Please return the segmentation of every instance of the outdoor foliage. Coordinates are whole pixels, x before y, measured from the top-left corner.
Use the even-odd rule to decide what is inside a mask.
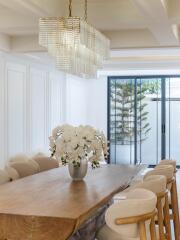
[[[156,94],[159,90],[160,87],[159,84],[152,81],[147,81],[143,83],[137,82],[136,89],[134,84],[132,84],[131,81],[119,81],[113,80],[111,83],[111,141],[116,141],[116,144],[124,145],[128,145],[135,140],[134,139],[135,130],[136,128],[137,138],[140,143],[146,140],[151,129],[150,125],[148,121],[148,113],[147,108],[146,95],[151,94]],[[135,118],[136,120],[136,127],[135,124]],[[136,100],[134,99],[136,94]]]

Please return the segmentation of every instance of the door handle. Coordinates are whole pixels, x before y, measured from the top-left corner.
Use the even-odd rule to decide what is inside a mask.
[[[162,124],[162,134],[165,134],[166,130],[166,128],[165,124]]]

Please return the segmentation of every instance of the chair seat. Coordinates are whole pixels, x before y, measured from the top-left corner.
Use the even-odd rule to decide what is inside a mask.
[[[96,239],[99,240],[140,240],[140,238],[139,237],[135,238],[127,238],[126,236],[122,236],[118,233],[117,233],[109,228],[106,224],[98,231],[98,232],[96,236]],[[159,239],[158,237],[159,235],[158,228],[156,225],[156,232],[157,240]],[[150,231],[148,231],[147,234],[147,239],[150,240],[151,240],[150,233]]]

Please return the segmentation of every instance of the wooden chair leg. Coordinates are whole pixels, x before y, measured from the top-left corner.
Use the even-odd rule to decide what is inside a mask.
[[[169,206],[168,197],[168,192],[165,196],[165,200],[164,213],[164,220],[166,232],[166,236],[167,240],[171,240],[172,239],[171,235],[171,231],[170,218]]]
[[[157,240],[156,231],[155,225],[155,221],[154,217],[151,219],[150,228],[151,240]]]
[[[142,221],[140,222],[139,223],[139,228],[140,236],[140,240],[147,240],[146,230],[145,223],[146,222]]]
[[[171,189],[171,198],[172,208],[173,220],[174,226],[175,240],[180,240],[180,229],[179,214],[178,199],[177,192],[176,181],[173,181]]]
[[[160,240],[165,240],[166,238],[165,239],[164,228],[163,214],[163,210],[162,203],[161,199],[157,199],[157,203],[158,217],[159,234]]]

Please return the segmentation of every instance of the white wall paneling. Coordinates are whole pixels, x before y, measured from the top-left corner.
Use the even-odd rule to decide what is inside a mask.
[[[65,121],[65,113],[66,79],[64,74],[53,70],[46,65],[38,64],[25,60],[23,64],[23,57],[18,58],[5,54],[0,54],[0,131],[0,169],[4,166],[7,160],[13,155],[20,153],[30,153],[40,151],[48,152],[48,138],[52,129],[57,125]]]
[[[8,157],[13,155],[19,152],[26,152],[26,68],[25,66],[12,63],[6,63],[5,92],[5,111],[6,127],[5,125],[6,133],[5,131],[6,139],[5,143],[6,145],[6,156]]]
[[[65,75],[60,73],[57,75],[56,73],[52,72],[50,72],[49,75],[49,90],[50,92],[49,97],[50,95],[49,102],[50,110],[49,119],[51,130],[56,126],[65,122],[65,113],[66,87],[65,82],[66,80]],[[60,78],[60,74],[61,74],[61,80]]]
[[[0,169],[3,165],[3,164],[5,157],[5,150],[6,146],[5,141],[5,114],[4,116],[5,108],[5,96],[4,92],[5,84],[5,68],[3,59],[0,59]]]
[[[44,149],[46,145],[47,141],[47,128],[46,123],[47,117],[46,119],[47,113],[47,105],[48,107],[47,100],[48,98],[46,89],[47,85],[47,73],[41,70],[36,69],[31,67],[30,72],[30,118],[31,116],[30,123],[30,135],[31,141],[30,145],[31,147],[31,151],[35,151],[39,149]]]

